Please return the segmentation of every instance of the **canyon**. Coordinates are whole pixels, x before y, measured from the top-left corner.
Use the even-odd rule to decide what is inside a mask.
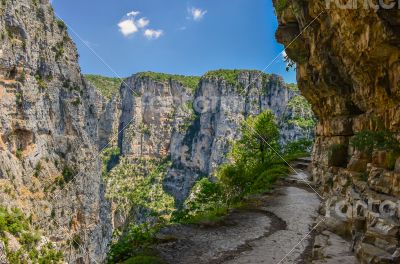
[[[66,25],[56,17],[48,1],[23,1],[2,1],[1,6],[0,21],[2,42],[0,47],[1,83],[0,107],[2,112],[1,119],[0,158],[0,204],[8,209],[17,208],[25,215],[17,221],[28,221],[37,233],[38,251],[49,245],[64,252],[64,261],[71,263],[94,263],[104,261],[114,228],[126,224],[132,214],[129,210],[124,214],[117,211],[114,202],[108,198],[108,183],[103,177],[102,151],[114,148],[119,148],[119,155],[107,164],[106,172],[117,166],[120,159],[132,164],[170,157],[171,165],[162,184],[164,189],[174,198],[176,207],[183,202],[196,180],[211,175],[217,166],[226,161],[225,155],[229,149],[229,141],[240,137],[238,130],[240,123],[245,117],[257,114],[266,109],[271,109],[280,121],[283,134],[282,141],[314,136],[311,127],[298,122],[305,119],[313,121],[313,115],[308,105],[297,105],[298,101],[305,102],[298,92],[288,87],[279,76],[266,74],[257,71],[239,70],[210,72],[204,76],[195,78],[149,73],[140,73],[124,80],[119,92],[107,98],[82,76],[78,62],[78,55],[75,45],[68,35]],[[15,254],[26,261],[29,257],[22,240],[7,230],[5,243],[1,242],[2,256]],[[28,229],[24,233],[36,232]],[[140,213],[136,216],[140,222]]]
[[[113,92],[104,93],[100,86],[81,74],[76,47],[68,34],[66,24],[57,18],[48,0],[9,0],[0,2],[0,111],[0,208],[18,208],[23,216],[17,216],[26,233],[39,233],[35,240],[39,251],[43,249],[50,255],[56,250],[62,251],[66,263],[101,263],[105,261],[114,231],[131,223],[145,222],[148,211],[181,207],[196,182],[203,178],[212,178],[216,169],[227,161],[231,142],[240,138],[240,126],[244,119],[271,109],[281,130],[280,143],[301,139],[315,139],[311,168],[312,185],[322,196],[321,202],[311,187],[291,182],[278,185],[277,190],[258,198],[259,205],[231,213],[219,230],[181,225],[162,230],[164,237],[172,237],[177,241],[158,245],[157,251],[166,259],[184,261],[186,257],[196,259],[196,250],[209,250],[206,238],[223,236],[226,241],[217,241],[211,255],[204,255],[203,262],[236,263],[277,261],[287,253],[281,246],[289,240],[299,240],[319,222],[312,239],[306,239],[306,249],[296,250],[287,262],[309,261],[304,252],[314,259],[312,263],[334,263],[355,262],[350,246],[360,263],[398,263],[400,259],[398,198],[400,194],[400,156],[389,149],[374,150],[370,156],[356,149],[351,142],[362,131],[389,131],[400,139],[400,19],[398,9],[348,10],[332,4],[329,8],[321,1],[274,1],[279,25],[275,38],[285,46],[288,59],[296,65],[298,89],[285,83],[280,76],[253,70],[217,70],[195,77],[146,72],[135,74],[121,82]],[[139,206],[126,205],[126,198],[135,187],[135,178],[124,177],[129,174],[147,175],[151,169],[158,173],[153,183],[155,196]],[[0,247],[0,262],[19,251],[18,257],[28,261],[29,255],[12,228],[1,234]],[[188,240],[194,246],[183,255],[172,250],[176,246],[184,249]],[[161,198],[165,203],[160,206],[155,199]],[[244,239],[236,239],[235,232],[240,233]],[[293,211],[297,211],[300,218],[293,218]],[[293,208],[293,201],[303,203]],[[372,204],[363,207],[361,202]]]

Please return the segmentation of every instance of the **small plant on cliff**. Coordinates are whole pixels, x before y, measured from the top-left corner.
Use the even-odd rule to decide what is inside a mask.
[[[19,147],[16,151],[16,157],[21,160],[23,156],[23,152],[21,148],[20,150]]]
[[[62,173],[63,179],[65,183],[68,183],[73,180],[73,179],[75,175],[75,174],[72,168],[68,166],[65,166]]]
[[[47,87],[47,85],[44,79],[41,75],[37,74],[36,76],[35,74],[35,78],[37,82],[39,88],[42,89],[46,89]]]
[[[56,24],[57,22],[57,25],[61,31],[63,31],[67,30],[67,27],[63,20],[57,19]]]
[[[275,7],[275,9],[277,13],[281,13],[287,6],[287,0],[276,0]]]
[[[366,154],[371,155],[374,150],[387,150],[392,151],[398,153],[400,152],[400,142],[396,138],[394,133],[387,131],[375,131],[365,130],[358,133],[351,139],[351,144],[355,149],[360,151]]]

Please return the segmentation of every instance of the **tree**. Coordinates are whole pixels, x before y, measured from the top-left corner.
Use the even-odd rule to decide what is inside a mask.
[[[223,166],[218,170],[217,175],[222,184],[228,187],[227,189],[233,193],[245,194],[251,190],[258,177],[275,164],[278,157],[276,152],[280,152],[280,148],[278,140],[280,135],[279,130],[272,112],[268,110],[263,112],[258,116],[250,117],[244,121],[241,128],[242,138],[234,143],[229,156],[231,163]]]
[[[245,152],[241,155],[244,155],[255,158],[257,162],[261,162],[262,165],[268,165],[272,161],[275,156],[275,151],[278,151],[280,147],[278,142],[280,134],[279,129],[275,121],[275,117],[270,110],[266,110],[259,115],[258,116],[250,117],[243,123],[241,129],[242,135],[242,139],[237,142],[236,148],[240,148]]]

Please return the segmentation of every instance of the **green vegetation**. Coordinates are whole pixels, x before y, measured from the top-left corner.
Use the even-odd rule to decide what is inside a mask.
[[[277,13],[281,13],[287,6],[287,0],[276,0],[275,7],[275,9]]]
[[[37,177],[39,176],[42,170],[42,166],[40,160],[35,167],[34,176]]]
[[[68,183],[73,180],[73,179],[75,175],[75,173],[71,167],[67,166],[65,166],[62,173],[64,183]]]
[[[281,160],[280,155],[290,160],[308,154],[312,142],[305,140],[290,143],[285,146],[279,144],[280,133],[272,111],[266,111],[257,116],[250,117],[242,124],[241,129],[242,138],[232,143],[232,147],[228,157],[230,162],[220,167],[212,179],[202,178],[194,185],[188,197],[181,207],[177,211],[174,199],[163,190],[163,182],[168,169],[173,164],[168,160],[148,160],[142,159],[132,160],[122,157],[118,165],[108,172],[106,168],[111,156],[117,151],[110,149],[103,157],[103,176],[107,191],[106,196],[117,206],[117,210],[124,215],[132,215],[132,211],[140,211],[141,219],[146,218],[145,222],[140,224],[132,223],[123,230],[117,230],[108,255],[108,263],[163,263],[151,250],[152,245],[158,241],[155,236],[162,226],[177,223],[200,223],[217,221],[226,216],[231,208],[235,208],[241,205],[250,195],[259,194],[270,190],[279,178],[285,176],[289,173],[289,167]]]
[[[374,150],[386,150],[398,153],[400,152],[400,142],[396,138],[394,133],[387,131],[376,131],[364,130],[364,131],[357,133],[352,139],[350,143],[355,149],[360,151],[366,154],[371,155]]]
[[[64,43],[62,42],[57,43],[53,48],[52,47],[53,52],[57,53],[55,55],[55,60],[58,61],[63,58],[64,52]]]
[[[149,72],[141,72],[143,73],[138,73],[137,76],[141,78],[149,78],[156,81],[163,83],[168,82],[172,80],[176,81],[182,84],[183,87],[187,88],[192,92],[196,90],[198,86],[200,81],[200,77],[196,76],[189,76],[177,75],[161,73]]]
[[[104,149],[103,149],[101,153],[102,159],[102,174],[105,178],[106,177],[108,172],[111,170],[110,166],[112,161],[116,159],[120,156],[120,149],[117,147],[108,147]]]
[[[16,100],[16,104],[18,105],[22,105],[23,101],[23,97],[21,93],[16,93],[15,96]]]
[[[23,264],[27,263],[52,264],[59,263],[63,260],[63,256],[61,252],[56,250],[50,242],[40,246],[41,236],[39,232],[33,229],[28,218],[26,218],[22,211],[16,208],[8,209],[0,207],[0,240],[4,243],[6,250],[7,260],[11,263]],[[9,248],[9,236],[11,235],[16,238],[21,246],[18,250],[14,251]]]
[[[219,70],[211,71],[207,72],[204,76],[204,78],[216,78],[223,79],[229,84],[235,86],[239,83],[238,82],[239,74],[243,71],[239,70],[225,70],[221,69]]]
[[[299,91],[298,85],[295,83],[287,83],[286,85],[288,89],[295,91]]]
[[[20,83],[25,83],[26,79],[26,72],[24,68],[20,75],[17,79],[17,81],[22,82]]]
[[[124,235],[119,239],[117,243],[112,244],[109,252],[107,258],[107,263],[117,263],[121,262],[126,263],[136,263],[132,261],[137,261],[145,259],[146,261],[155,260],[159,261],[159,259],[147,248],[155,242],[155,234],[158,232],[160,225],[152,226],[146,223],[144,224],[130,224],[127,229]]]
[[[304,157],[309,156],[312,150],[313,142],[313,140],[307,139],[300,139],[296,141],[289,142],[285,145],[284,150],[285,157],[289,160],[293,160],[300,157]]]
[[[316,125],[316,119],[312,110],[311,106],[303,96],[297,95],[292,98],[288,103],[287,107],[286,112],[282,121],[287,123],[298,127],[302,129],[306,134],[311,135],[313,134],[313,131]]]
[[[142,255],[139,255],[132,257],[122,263],[123,264],[165,264],[165,262],[160,259],[161,258],[154,256]]]
[[[75,99],[72,103],[75,107],[76,106],[80,105],[81,101],[79,97]]]
[[[35,74],[35,78],[37,82],[39,88],[41,89],[45,89],[47,88],[47,84],[43,77],[41,75],[37,74],[36,76]]]
[[[20,150],[19,147],[16,151],[16,157],[21,160],[23,156],[23,152],[21,148]]]
[[[129,259],[129,264],[144,258],[148,261],[158,259],[154,256],[143,256],[143,252],[155,241],[154,237],[159,228],[170,222],[171,216],[175,209],[175,204],[174,199],[163,190],[162,184],[167,170],[171,165],[170,160],[145,160],[140,159],[130,162],[127,158],[122,158],[119,164],[108,173],[103,173],[104,179],[107,186],[107,191],[106,196],[116,204],[119,211],[127,215],[134,208],[141,209],[142,217],[149,219],[149,223],[139,224],[131,224],[124,230],[117,230],[115,234],[116,240],[111,246],[108,256],[108,262],[113,263],[120,262]],[[109,155],[105,155],[103,159],[103,167],[107,164]],[[110,150],[111,154],[116,152]]]
[[[235,207],[243,201],[249,195],[262,193],[271,189],[273,185],[279,178],[288,174],[289,170],[286,164],[280,159],[279,154],[289,160],[307,154],[310,143],[305,141],[294,143],[283,148],[278,144],[279,136],[279,131],[275,121],[274,116],[271,111],[266,111],[255,117],[249,117],[243,124],[241,128],[242,138],[234,143],[228,156],[231,162],[220,167],[216,173],[216,181],[211,181],[205,178],[196,183],[184,205],[184,208],[175,214],[174,220],[179,222],[188,223],[193,223],[215,221],[226,215],[230,208]]]
[[[67,29],[67,27],[63,20],[57,19],[56,24],[57,22],[57,25],[61,31],[66,31]]]
[[[98,89],[98,90],[105,98],[110,99],[114,94],[118,92],[120,87],[122,83],[122,81],[120,78],[116,78],[106,77],[98,75],[85,75],[85,77],[92,85]]]
[[[366,181],[364,182],[368,181],[368,173],[366,172],[362,172],[364,173],[360,173],[360,176],[359,174],[358,178],[360,181]]]
[[[269,75],[257,70],[240,70],[236,69],[232,70],[220,69],[221,70],[216,70],[207,72],[204,76],[204,78],[216,78],[225,80],[227,83],[235,87],[240,86],[240,84],[238,80],[241,73],[245,71],[248,72],[253,72],[260,75],[264,79]]]

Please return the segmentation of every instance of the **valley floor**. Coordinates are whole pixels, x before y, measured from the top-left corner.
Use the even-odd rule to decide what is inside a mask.
[[[357,262],[349,251],[350,243],[326,231],[316,237],[312,234],[305,238],[315,224],[320,202],[318,195],[304,185],[299,184],[298,178],[306,175],[302,172],[298,175],[293,175],[286,180],[278,184],[274,191],[254,199],[244,208],[235,210],[220,223],[199,225],[179,225],[168,227],[162,230],[158,236],[163,243],[157,245],[156,249],[160,255],[167,263],[184,264],[195,263],[200,264],[204,263],[219,264],[269,263],[273,264],[282,263],[337,263],[344,264]],[[314,240],[318,241],[319,260],[310,260]]]

